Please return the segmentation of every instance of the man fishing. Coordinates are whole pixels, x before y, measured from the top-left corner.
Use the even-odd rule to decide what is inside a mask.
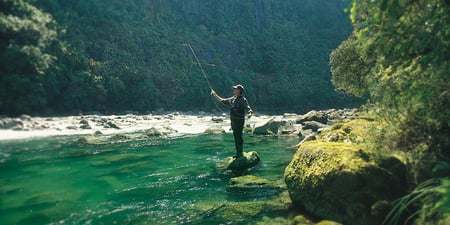
[[[245,120],[245,114],[246,110],[249,118],[254,114],[247,100],[243,95],[244,89],[243,85],[238,84],[238,85],[233,86],[233,96],[228,98],[221,98],[211,87],[211,94],[215,97],[217,101],[221,102],[230,106],[230,115],[231,125],[233,132],[234,140],[235,142],[236,154],[233,158],[238,158],[243,156],[243,140],[242,136],[243,132],[243,128]]]

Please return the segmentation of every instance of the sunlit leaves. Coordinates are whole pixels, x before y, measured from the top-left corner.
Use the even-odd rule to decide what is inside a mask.
[[[39,110],[46,106],[47,102],[43,85],[43,80],[42,75],[46,73],[49,68],[53,67],[57,58],[52,54],[51,49],[57,36],[55,28],[55,23],[50,15],[39,10],[35,7],[21,0],[2,0],[0,4],[2,11],[0,14],[0,35],[1,39],[0,46],[0,89],[2,89],[0,107],[3,112],[16,113],[23,111]]]
[[[342,43],[337,49],[333,50],[330,56],[330,63],[332,75],[332,81],[337,90],[345,93],[354,95],[358,97],[361,97],[368,93],[367,86],[365,81],[368,74],[369,76],[369,65],[366,65],[365,61],[361,58],[359,54],[356,50],[356,41],[354,38],[350,38]]]
[[[357,89],[369,91],[370,100],[383,123],[384,134],[379,140],[386,150],[401,150],[412,154],[412,179],[414,183],[430,178],[430,165],[434,159],[450,160],[450,142],[448,134],[450,133],[450,60],[450,4],[446,0],[353,0],[350,11],[356,39],[354,43],[355,54],[371,69],[366,70],[364,66],[359,67],[359,71],[368,71],[364,76],[356,76],[357,72],[348,65],[356,65],[357,57],[350,63],[343,58],[336,60],[336,54],[332,65],[334,84],[340,89],[355,94]],[[343,43],[335,52],[341,51],[345,43]],[[354,82],[355,78],[361,78],[358,82]]]

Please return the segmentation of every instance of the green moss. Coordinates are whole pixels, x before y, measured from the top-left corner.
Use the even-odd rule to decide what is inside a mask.
[[[291,197],[294,204],[321,218],[334,220],[346,224],[380,224],[383,218],[383,213],[372,214],[372,205],[381,200],[393,201],[404,193],[407,186],[405,180],[405,165],[397,159],[387,154],[381,156],[371,149],[370,135],[377,123],[364,119],[357,119],[346,123],[336,124],[322,132],[318,139],[304,142],[300,145],[291,162],[285,170],[285,180]]]
[[[318,138],[330,141],[337,142],[341,142],[361,144],[365,144],[369,140],[371,140],[371,135],[372,135],[371,131],[377,126],[377,123],[371,120],[363,119],[357,119],[344,123],[339,123],[334,125],[329,128],[323,130]]]
[[[362,167],[369,164],[373,164],[372,160],[366,157],[371,153],[366,153],[357,146],[353,144],[334,142],[329,142],[321,140],[316,140],[312,141],[309,141],[302,144],[297,151],[301,153],[295,154],[290,166],[286,168],[286,174],[294,173],[298,173],[301,165],[308,165],[308,169],[302,175],[303,180],[311,175],[317,176],[321,174],[327,174],[333,171],[347,171],[349,172],[357,170]]]

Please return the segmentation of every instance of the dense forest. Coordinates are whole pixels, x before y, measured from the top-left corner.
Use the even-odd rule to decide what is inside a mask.
[[[0,29],[0,114],[14,115],[23,114],[60,114],[83,113],[95,111],[106,113],[129,111],[147,112],[161,108],[168,110],[200,110],[209,111],[215,109],[208,85],[201,71],[203,69],[212,86],[223,96],[231,95],[230,85],[241,83],[246,86],[246,95],[257,112],[282,112],[286,111],[305,112],[312,109],[359,105],[358,99],[334,92],[328,61],[329,53],[351,34],[351,22],[344,10],[349,2],[320,0],[285,1],[263,0],[240,1],[194,0],[190,1],[134,0],[127,1],[111,0],[64,1],[46,0],[0,0]],[[192,45],[200,61],[199,66],[186,44]]]
[[[367,110],[374,115],[379,124],[371,133],[374,139],[371,146],[382,154],[400,152],[405,153],[409,170],[410,193],[399,200],[386,221],[389,224],[449,224],[450,207],[450,82],[450,2],[445,0],[385,0],[365,1],[353,0],[350,15],[354,29],[352,35],[331,53],[330,62],[332,73],[332,80],[338,90],[357,96],[369,96],[369,102],[366,106]]]

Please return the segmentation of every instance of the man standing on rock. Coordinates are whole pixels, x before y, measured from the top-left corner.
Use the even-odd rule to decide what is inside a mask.
[[[230,115],[231,125],[233,132],[234,140],[235,142],[236,154],[233,158],[238,158],[243,156],[243,140],[242,136],[245,119],[245,114],[246,110],[249,118],[254,114],[247,100],[243,95],[244,89],[243,85],[239,84],[234,86],[233,87],[233,96],[228,98],[223,98],[218,95],[212,88],[211,93],[217,100],[217,101],[221,102],[230,106]]]

